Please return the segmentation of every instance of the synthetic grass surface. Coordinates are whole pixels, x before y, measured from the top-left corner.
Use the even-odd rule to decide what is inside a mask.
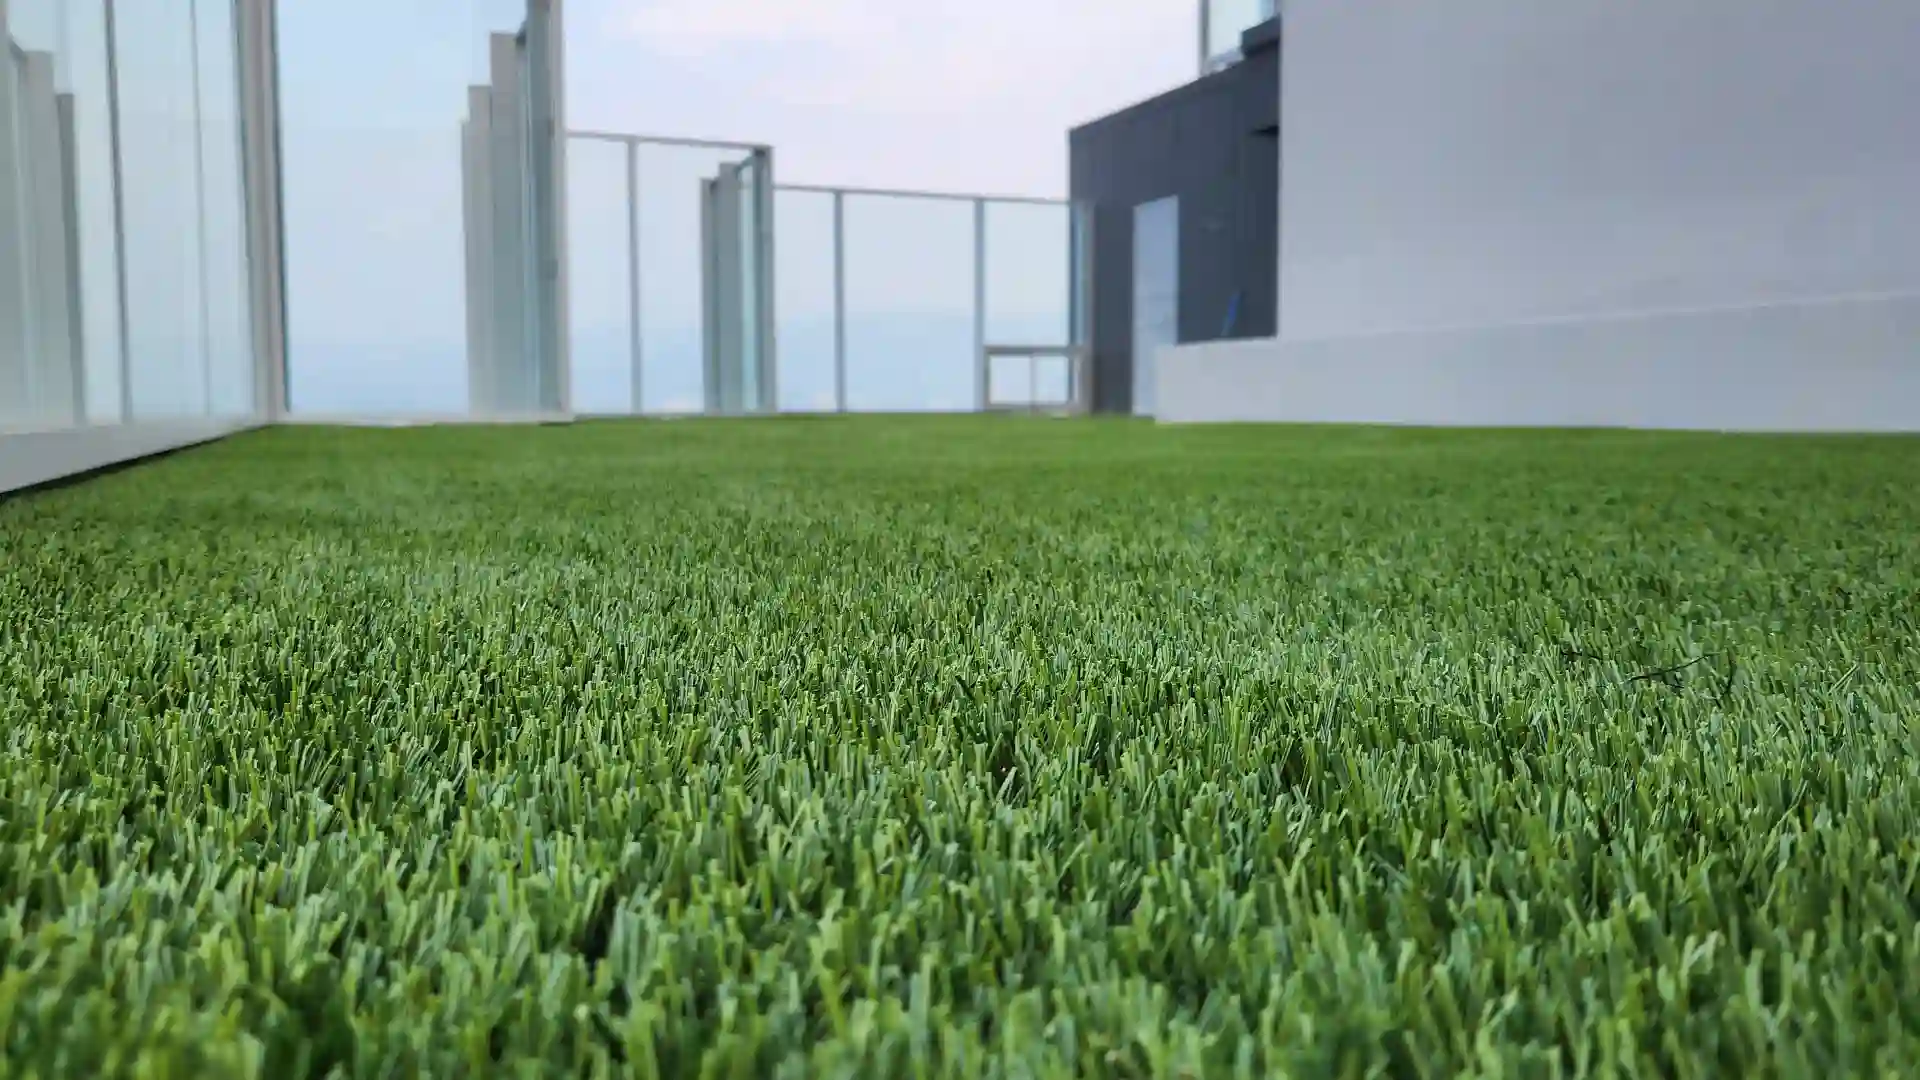
[[[1920,440],[1154,427],[967,417],[255,433],[0,507],[0,1076],[573,1076],[1819,1075],[1893,1074],[1920,1062]]]

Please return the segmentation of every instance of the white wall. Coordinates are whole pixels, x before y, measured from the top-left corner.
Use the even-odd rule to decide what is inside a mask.
[[[1275,421],[1495,426],[1568,426],[1770,431],[1920,431],[1920,299],[1897,302],[1866,300],[1780,305],[1646,318],[1586,319],[1458,330],[1295,341],[1262,339],[1162,350],[1157,418],[1174,421]]]
[[[1577,423],[1784,428],[1920,428],[1920,4],[1907,0],[1383,0],[1295,0],[1286,7],[1282,82],[1280,340],[1166,351],[1161,360],[1163,418],[1382,420],[1425,423]]]

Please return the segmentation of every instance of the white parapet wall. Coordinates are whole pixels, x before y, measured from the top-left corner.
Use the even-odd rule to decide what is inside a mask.
[[[1920,5],[1907,0],[1558,0],[1369,0],[1294,0],[1286,6],[1283,46],[1279,339],[1170,348],[1158,356],[1161,419],[1623,426],[1772,430],[1920,430],[1920,144],[1913,113],[1920,100]]]
[[[1526,325],[1295,341],[1262,339],[1178,347],[1160,352],[1158,419],[1174,422],[1268,421],[1428,425],[1628,427],[1744,431],[1920,431],[1920,298],[1878,298],[1616,319],[1584,319]]]
[[[132,461],[194,446],[259,426],[257,421],[246,419],[193,418],[132,424],[73,427],[37,432],[14,432],[0,435],[0,496]]]

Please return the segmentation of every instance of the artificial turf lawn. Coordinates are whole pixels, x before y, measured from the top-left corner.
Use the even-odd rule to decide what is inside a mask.
[[[228,1077],[527,1075],[1437,1075],[1456,1071],[1830,1076],[1903,1070],[1920,1061],[1920,440],[1211,428],[972,417],[253,433],[0,507],[0,1075]]]

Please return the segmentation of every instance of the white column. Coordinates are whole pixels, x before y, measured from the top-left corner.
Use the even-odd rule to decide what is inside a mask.
[[[78,360],[73,350],[71,277],[68,264],[68,189],[64,179],[62,144],[52,54],[29,51],[24,58],[19,124],[27,154],[24,164],[28,230],[28,292],[33,308],[28,361],[31,407],[40,426],[63,427],[73,424],[74,375]]]
[[[732,397],[729,392],[730,372],[736,360],[730,348],[729,325],[735,315],[729,303],[727,242],[729,233],[725,226],[724,166],[718,178],[703,181],[702,220],[703,257],[706,268],[705,304],[709,315],[705,346],[708,363],[707,389],[708,414],[727,415],[732,411]]]
[[[743,260],[740,167],[723,165],[717,177],[702,181],[701,214],[702,290],[704,315],[705,409],[711,415],[735,415],[745,410],[743,334],[748,331],[742,286]]]
[[[471,119],[463,118],[460,126],[462,196],[462,212],[464,251],[463,267],[464,275],[463,306],[464,310],[469,412],[474,412],[473,399],[477,385],[479,336],[477,329],[482,311],[477,294],[478,268],[475,256],[476,206],[474,197],[475,177],[474,129]]]
[[[628,303],[631,371],[630,406],[632,414],[637,416],[644,413],[644,353],[639,249],[640,245],[638,146],[637,142],[626,142],[624,146],[626,177]]]
[[[528,312],[526,303],[527,215],[525,172],[526,153],[524,104],[521,97],[520,59],[514,35],[494,34],[491,38],[490,186],[494,212],[491,257],[494,328],[491,337],[492,384],[489,403],[495,412],[510,413],[527,409]]]
[[[66,284],[71,364],[72,422],[77,425],[87,423],[86,347],[81,245],[76,105],[73,93],[63,93],[56,96],[61,153],[59,165],[62,187],[62,203],[66,209],[63,242],[67,272]]]
[[[717,179],[703,179],[701,183],[700,216],[700,242],[703,330],[703,405],[705,413],[712,415],[722,413],[723,399],[721,388],[722,355],[718,248],[715,215]]]
[[[276,421],[288,411],[284,254],[275,0],[237,0],[235,10],[246,229],[246,256],[252,349],[255,366],[255,411],[260,420]]]
[[[203,57],[200,47],[199,0],[187,0],[190,47],[194,167],[193,172],[196,209],[196,227],[193,237],[196,272],[197,328],[200,356],[201,415],[213,416],[213,347],[209,298],[209,245],[207,205],[205,115],[202,73]]]
[[[985,412],[989,405],[989,361],[986,350],[987,266],[986,206],[984,199],[976,198],[973,202],[973,336],[975,371],[975,410]]]
[[[745,351],[743,338],[748,329],[743,290],[744,259],[741,232],[745,225],[741,211],[741,179],[738,165],[722,168],[715,190],[714,213],[719,322],[721,411],[728,416],[745,412]]]
[[[1198,62],[1197,67],[1198,77],[1204,77],[1209,71],[1211,55],[1209,45],[1211,0],[1198,0],[1198,25],[1197,44]]]
[[[756,277],[756,309],[750,316],[757,320],[756,336],[758,343],[755,360],[759,366],[757,385],[760,400],[754,404],[757,410],[771,414],[779,412],[778,381],[778,327],[777,310],[775,202],[773,196],[775,188],[771,150],[761,149],[754,152],[755,245],[756,259],[751,271]]]
[[[496,383],[493,361],[493,332],[495,327],[492,252],[494,213],[491,174],[492,163],[491,90],[482,85],[468,90],[468,116],[462,128],[462,161],[466,251],[469,412],[479,416],[493,412]]]
[[[526,54],[529,120],[529,189],[535,201],[530,217],[535,223],[533,248],[529,251],[534,300],[536,354],[540,367],[538,409],[565,414],[571,411],[571,372],[568,360],[566,322],[566,188],[563,66],[564,62],[561,4],[556,0],[529,0],[527,5]]]
[[[114,310],[120,423],[132,423],[136,418],[133,392],[129,311],[129,285],[126,261],[126,228],[125,185],[123,181],[123,118],[118,75],[118,22],[116,0],[102,0],[107,81],[110,176],[114,262]],[[277,125],[270,122],[258,127],[260,134],[256,141],[271,148],[268,152],[271,160],[278,161]],[[272,55],[271,32],[263,41],[252,34],[242,38],[257,64],[262,48],[270,59]],[[273,0],[245,0],[240,14],[252,14],[262,10],[271,13]],[[278,230],[278,172],[274,173],[272,183],[274,229]],[[243,90],[276,84],[256,78],[243,82]],[[263,115],[271,118],[278,106],[269,98],[270,110]]]
[[[1092,412],[1095,404],[1093,341],[1095,244],[1094,209],[1091,203],[1074,203],[1070,205],[1071,294],[1069,339],[1075,349],[1070,362],[1074,405],[1078,411]]]
[[[834,356],[835,368],[835,411],[845,413],[848,409],[846,347],[846,299],[844,205],[844,192],[835,189],[833,195]]]
[[[550,140],[553,157],[552,189],[554,232],[553,240],[554,284],[551,299],[553,305],[555,362],[559,370],[560,408],[563,413],[572,414],[570,309],[569,176],[567,153],[567,136],[565,0],[532,0],[548,8],[548,42],[550,57],[547,72],[550,85]]]
[[[26,155],[18,118],[23,54],[14,48],[8,27],[8,0],[0,0],[0,428],[26,427],[32,420],[28,359],[28,317],[29,229],[24,194],[23,171]]]
[[[500,346],[497,340],[499,325],[495,279],[499,271],[495,254],[497,213],[495,206],[493,155],[492,90],[487,87],[476,87],[469,92],[473,110],[469,117],[474,129],[476,161],[475,188],[477,223],[474,235],[479,292],[479,361],[478,382],[470,395],[476,413],[491,413],[498,408]]]

